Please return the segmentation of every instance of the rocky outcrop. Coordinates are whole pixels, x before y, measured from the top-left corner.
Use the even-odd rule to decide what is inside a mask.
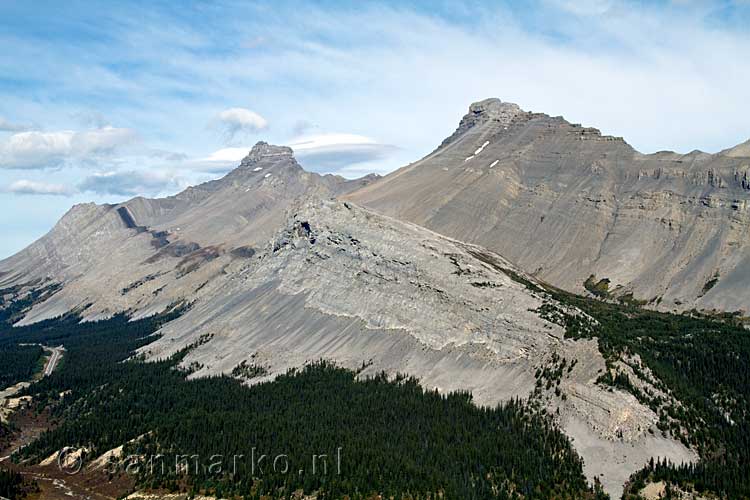
[[[455,238],[489,247],[543,280],[578,293],[585,293],[584,281],[592,275],[610,280],[613,295],[634,297],[665,309],[750,310],[750,289],[744,285],[750,277],[750,212],[747,174],[750,161],[745,155],[745,145],[714,155],[696,151],[683,155],[666,151],[644,156],[621,139],[544,114],[523,112],[516,106],[493,99],[473,104],[454,134],[430,155],[344,197],[382,213],[408,220]],[[703,289],[710,280],[716,280],[708,291]]]
[[[523,112],[519,106],[513,103],[502,102],[498,99],[491,98],[471,104],[468,113],[462,118],[456,131],[442,142],[439,148],[443,148],[456,140],[469,130],[480,125],[492,124],[495,128],[502,129],[506,129],[512,122],[515,117]]]

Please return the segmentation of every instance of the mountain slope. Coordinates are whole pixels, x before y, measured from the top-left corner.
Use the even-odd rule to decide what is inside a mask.
[[[597,130],[569,123],[562,118],[527,112],[512,104],[490,99],[473,104],[454,132],[432,154],[344,197],[385,214],[408,220],[450,236],[490,248],[544,280],[572,291],[583,292],[586,280],[592,275],[619,295],[629,294],[667,309],[712,308],[750,311],[750,290],[744,285],[750,276],[750,247],[747,243],[750,224],[750,158],[744,157],[742,146],[714,156],[696,151],[686,155],[668,152],[646,155],[639,153],[620,138],[604,136]]]
[[[221,179],[189,188],[174,196],[161,199],[135,198],[119,205],[84,204],[73,207],[48,234],[17,254],[0,262],[0,288],[16,287],[18,292],[51,283],[63,285],[52,297],[34,307],[20,323],[26,323],[59,315],[71,310],[83,310],[84,317],[91,319],[130,309],[137,315],[159,312],[177,301],[190,300],[196,290],[221,274],[222,267],[232,260],[250,258],[258,246],[265,244],[285,220],[286,210],[301,195],[333,196],[368,183],[373,177],[350,181],[332,176],[322,176],[304,171],[295,160],[291,148],[257,144],[239,166]]]
[[[726,156],[750,159],[750,140],[745,142],[727,150],[723,151],[721,154]]]
[[[163,337],[143,349],[150,358],[162,358],[190,345],[197,345],[183,363],[197,370],[193,376],[246,372],[256,375],[251,382],[262,381],[321,358],[352,369],[362,369],[365,376],[383,370],[390,374],[405,373],[418,377],[424,386],[442,391],[469,390],[478,404],[491,405],[515,397],[531,397],[554,413],[584,460],[584,469],[589,479],[600,478],[606,490],[617,496],[628,477],[654,456],[668,456],[677,463],[695,460],[694,454],[679,442],[656,431],[657,415],[630,394],[595,383],[607,366],[594,340],[565,340],[563,328],[546,318],[545,308],[560,308],[574,315],[583,314],[560,304],[533,284],[533,280],[497,254],[437,234],[416,225],[397,221],[348,203],[311,198],[300,203],[274,239],[251,260],[236,261],[226,268],[229,280],[212,282],[201,291],[202,297],[185,315],[162,328]],[[544,386],[543,371],[554,370],[561,358],[574,365],[560,376],[560,384]]]

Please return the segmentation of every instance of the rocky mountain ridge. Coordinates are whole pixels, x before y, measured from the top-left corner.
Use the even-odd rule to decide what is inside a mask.
[[[586,293],[586,280],[608,283],[608,293],[621,297],[631,297],[662,309],[750,310],[750,291],[744,284],[750,276],[750,247],[747,243],[750,224],[750,160],[743,145],[714,155],[696,151],[685,155],[666,151],[648,155],[637,152],[621,138],[602,135],[599,131],[540,113],[524,112],[516,105],[490,99],[472,105],[454,133],[426,157],[344,197],[385,214],[420,224],[443,234],[492,249],[547,282],[578,293]]]
[[[159,199],[137,197],[117,205],[82,204],[74,206],[49,233],[19,253],[0,262],[0,288],[28,289],[51,283],[63,286],[54,296],[33,308],[20,322],[27,323],[77,310],[90,320],[124,311],[131,311],[137,315],[157,313],[173,303],[189,299],[201,285],[214,277],[228,260],[250,258],[258,246],[266,243],[285,220],[287,210],[299,196],[331,197],[374,180],[370,177],[352,181],[333,176],[322,176],[304,171],[295,160],[290,148],[275,146],[260,142],[251,150],[238,167],[222,178],[189,188],[175,196]]]
[[[253,259],[232,261],[225,269],[226,277],[209,283],[201,297],[185,315],[162,328],[162,337],[142,350],[150,358],[163,358],[188,345],[197,345],[184,361],[196,377],[221,373],[250,372],[249,383],[255,383],[318,359],[328,359],[366,375],[380,372],[414,374],[426,387],[441,391],[470,390],[477,404],[492,405],[512,397],[537,398],[558,420],[584,459],[587,477],[600,479],[608,491],[618,496],[627,477],[652,456],[668,456],[676,462],[695,460],[695,454],[677,441],[656,431],[657,415],[627,392],[609,389],[595,382],[607,367],[595,341],[564,339],[564,329],[544,316],[544,306],[563,308],[573,314],[582,314],[527,286],[526,280],[534,280],[500,256],[482,248],[447,238],[418,226],[390,219],[347,202],[310,198],[292,207],[288,221]],[[555,388],[538,388],[538,373],[563,358],[573,363]]]

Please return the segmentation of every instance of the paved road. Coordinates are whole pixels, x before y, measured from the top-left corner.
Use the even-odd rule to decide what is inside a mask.
[[[57,347],[51,348],[44,347],[52,353],[50,359],[48,360],[43,372],[43,377],[49,376],[54,370],[57,364],[61,358],[64,349],[61,345]]]

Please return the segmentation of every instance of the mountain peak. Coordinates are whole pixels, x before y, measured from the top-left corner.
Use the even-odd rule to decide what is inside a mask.
[[[514,116],[524,112],[516,103],[504,102],[497,98],[489,98],[471,104],[469,108],[469,112],[466,116],[478,115],[490,119],[503,119],[508,120]]]
[[[245,167],[256,163],[264,158],[275,157],[282,157],[293,158],[293,151],[290,147],[273,145],[263,141],[260,141],[255,144],[247,155],[241,161],[240,167]]]
[[[467,114],[463,116],[456,131],[442,142],[438,149],[439,149],[451,143],[466,132],[474,127],[485,123],[492,122],[498,123],[503,127],[508,127],[516,116],[523,114],[525,112],[516,104],[508,102],[504,102],[497,98],[488,98],[471,104]]]

